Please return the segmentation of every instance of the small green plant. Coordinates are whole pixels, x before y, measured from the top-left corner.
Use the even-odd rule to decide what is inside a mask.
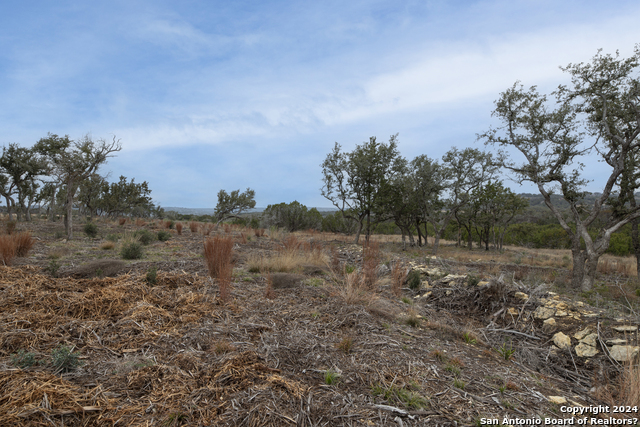
[[[421,277],[420,272],[416,270],[413,270],[408,273],[407,278],[407,284],[409,288],[415,291],[419,290],[421,287]]]
[[[98,227],[95,223],[91,222],[87,222],[84,226],[83,230],[86,235],[91,238],[95,238],[97,236],[98,232]]]
[[[386,400],[396,404],[401,403],[410,408],[415,409],[423,409],[428,407],[428,400],[420,394],[405,387],[396,387],[398,386],[384,387],[379,384],[374,384],[371,389],[371,393],[375,396],[381,396]],[[410,387],[419,388],[416,383],[412,383]]]
[[[121,257],[127,260],[138,259],[142,258],[143,254],[142,246],[139,242],[133,241],[123,243],[120,253]]]
[[[162,242],[167,241],[170,239],[171,239],[171,233],[167,231],[163,230],[160,230],[157,234],[157,239]]]
[[[322,286],[324,283],[324,281],[322,279],[318,278],[308,278],[304,283],[309,286],[318,287]]]
[[[460,368],[450,363],[446,365],[445,370],[450,373],[457,377],[458,376],[459,376],[461,372]]]
[[[59,230],[54,233],[54,238],[57,239],[61,239],[66,237],[66,234],[62,231]]]
[[[344,267],[344,271],[346,274],[350,274],[354,272],[356,268],[355,266],[351,265],[345,265]]]
[[[431,356],[440,361],[440,362],[444,362],[447,358],[446,354],[441,350],[437,349],[431,352]]]
[[[506,390],[506,386],[503,385],[499,387],[499,391],[501,394],[505,394],[504,393]]]
[[[515,352],[510,342],[508,346],[506,341],[504,342],[503,342],[502,346],[498,348],[494,348],[505,360],[509,361]]]
[[[415,328],[419,327],[421,323],[421,319],[416,315],[414,314],[410,314],[405,320],[405,324],[414,328]]]
[[[480,277],[476,275],[469,275],[467,278],[467,282],[468,286],[476,286],[480,281]]]
[[[102,269],[101,268],[97,268],[95,272],[95,276],[100,278],[104,276],[104,273]]]
[[[454,387],[459,389],[464,390],[466,384],[465,383],[465,382],[458,378],[455,378],[453,384]]]
[[[337,372],[331,369],[330,369],[326,371],[325,370],[324,377],[325,384],[330,385],[334,385],[338,383],[341,377],[340,373]]]
[[[56,259],[51,259],[46,268],[46,269],[52,277],[57,277],[57,274],[61,266],[57,261]]]
[[[151,285],[156,285],[157,283],[157,269],[154,265],[148,269],[148,270],[146,274],[146,282]]]
[[[54,373],[58,373],[71,372],[77,368],[81,365],[78,352],[72,352],[70,348],[64,345],[60,345],[54,349],[51,353],[51,364],[54,369]]]
[[[477,343],[477,339],[475,338],[471,332],[467,331],[463,333],[463,338],[465,342],[472,345]]]
[[[21,348],[19,351],[11,356],[11,361],[13,365],[22,369],[28,368],[32,366],[36,363],[35,354],[31,352],[26,352]]]
[[[144,245],[148,245],[156,239],[156,238],[155,234],[150,231],[146,229],[142,229],[135,232],[134,235],[137,240]]]
[[[311,315],[313,319],[317,319],[320,315],[320,313],[318,312],[313,312]]]
[[[406,297],[402,297],[401,300],[403,303],[411,305],[412,303],[413,305],[413,301],[410,298]]]

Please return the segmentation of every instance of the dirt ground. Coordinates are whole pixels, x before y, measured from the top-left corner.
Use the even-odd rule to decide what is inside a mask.
[[[579,358],[570,350],[553,349],[552,336],[531,313],[552,295],[543,283],[526,283],[517,275],[536,273],[568,274],[560,268],[468,262],[432,257],[426,250],[401,251],[398,243],[384,242],[376,283],[366,296],[354,298],[345,292],[345,279],[336,272],[361,268],[362,247],[350,244],[345,237],[316,233],[297,233],[298,240],[323,251],[331,261],[324,266],[300,266],[280,277],[267,298],[267,274],[250,270],[250,258],[258,254],[267,258],[283,248],[283,233],[258,237],[250,230],[218,228],[210,233],[234,237],[234,269],[230,302],[219,300],[217,281],[209,277],[202,253],[203,229],[192,233],[185,222],[181,235],[171,228],[171,240],[149,244],[141,260],[122,261],[117,246],[105,250],[106,239],[124,239],[143,227],[157,233],[160,224],[98,222],[99,237],[87,238],[78,223],[71,243],[61,238],[62,224],[43,221],[18,224],[18,231],[30,230],[37,242],[26,258],[17,258],[11,267],[0,266],[0,426],[370,426],[455,426],[482,425],[482,419],[503,421],[506,416],[512,425],[535,418],[558,420],[572,417],[561,408],[604,404],[600,388],[613,385],[619,368],[602,351],[592,358]],[[605,325],[633,323],[619,313],[583,305],[583,316],[560,319],[560,327],[568,336],[589,325],[602,331],[602,340],[616,337]],[[445,274],[426,274],[421,290],[403,287],[401,299],[392,294],[389,266],[399,259],[412,268],[437,269]],[[146,275],[154,267],[158,278],[151,284]],[[570,306],[576,298],[562,296]]]

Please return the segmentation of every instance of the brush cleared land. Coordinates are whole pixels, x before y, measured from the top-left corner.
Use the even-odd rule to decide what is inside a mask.
[[[482,419],[570,418],[559,409],[564,405],[633,404],[639,390],[636,371],[624,376],[624,364],[614,361],[604,347],[607,340],[622,339],[636,346],[636,333],[618,333],[613,326],[636,326],[636,318],[616,304],[615,297],[635,308],[637,299],[629,279],[615,266],[629,261],[610,258],[600,293],[586,295],[586,303],[550,292],[551,286],[566,287],[569,266],[562,251],[533,252],[518,249],[499,254],[445,247],[441,258],[432,257],[425,249],[401,252],[392,237],[378,238],[380,250],[345,243],[348,237],[317,233],[286,234],[233,227],[184,226],[180,234],[170,228],[171,239],[143,246],[143,259],[122,262],[118,254],[121,243],[142,228],[155,233],[170,223],[99,223],[99,238],[80,237],[68,243],[55,236],[61,225],[38,221],[18,224],[18,231],[29,230],[36,239],[32,252],[0,270],[0,425],[21,426],[205,426],[224,425],[267,426],[480,425]],[[226,304],[220,300],[218,280],[210,278],[203,254],[205,234],[233,238],[233,274]],[[580,358],[574,351],[552,348],[558,330],[571,338],[588,327],[597,334],[596,355]],[[543,328],[543,320],[532,314],[541,307],[553,307],[557,322],[555,329]],[[412,290],[398,266],[421,273]],[[618,386],[623,378],[632,379],[627,390]],[[636,417],[634,412],[601,416]]]

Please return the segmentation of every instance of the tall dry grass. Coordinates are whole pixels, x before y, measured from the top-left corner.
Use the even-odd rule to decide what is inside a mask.
[[[192,233],[196,233],[198,231],[199,225],[197,222],[193,221],[192,220],[189,224],[189,228]]]
[[[35,241],[29,232],[21,232],[19,233],[0,235],[0,256],[1,254],[3,264],[8,266],[12,264],[14,257],[25,257],[32,248],[35,243]]]
[[[363,274],[357,270],[350,273],[344,272],[342,280],[335,280],[333,288],[336,293],[348,304],[352,304],[371,305],[377,298],[377,294],[370,289],[366,282]]]
[[[220,298],[225,304],[229,300],[231,292],[231,285],[233,269],[232,259],[233,251],[233,240],[229,237],[216,237],[206,239],[204,243],[204,257],[207,268],[211,277],[218,280]]]
[[[391,275],[392,283],[391,288],[392,292],[396,297],[400,297],[402,290],[402,286],[406,279],[408,272],[408,270],[404,263],[400,261],[397,261],[392,264],[391,271]]]
[[[370,289],[374,289],[378,278],[377,272],[377,268],[382,259],[382,255],[378,241],[369,240],[371,241],[363,243],[363,260],[362,271],[364,284]]]
[[[179,222],[175,224],[175,227],[178,235],[181,235],[182,233],[183,228],[183,224]]]
[[[291,251],[280,251],[270,256],[256,254],[252,254],[248,256],[246,261],[249,272],[291,272],[296,270],[305,265],[309,265],[322,267],[327,264],[327,257],[325,253],[320,250],[314,250],[309,252]]]

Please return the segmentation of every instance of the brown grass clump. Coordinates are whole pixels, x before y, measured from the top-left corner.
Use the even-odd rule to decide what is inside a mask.
[[[276,295],[274,290],[272,278],[270,274],[268,274],[266,279],[265,297],[268,299],[275,299]]]
[[[403,262],[397,261],[392,265],[391,272],[392,283],[391,288],[392,292],[396,297],[400,297],[402,290],[402,286],[406,279],[407,275],[407,269]]]
[[[22,232],[17,234],[11,235],[14,242],[15,248],[15,255],[18,257],[25,257],[32,248],[35,243],[35,241],[29,232]]]
[[[201,224],[200,229],[203,235],[205,236],[209,236],[212,230],[213,231],[215,229],[216,225],[212,223],[208,223],[206,224]]]
[[[16,254],[16,248],[13,241],[12,236],[7,234],[8,235],[0,235],[0,254],[2,257],[2,261],[4,265],[9,266],[11,265],[14,258]]]
[[[248,242],[247,238],[247,234],[245,232],[241,232],[240,239],[240,241],[244,244],[246,244]]]
[[[349,273],[344,272],[344,279],[342,283],[337,283],[334,288],[339,296],[348,304],[353,304],[370,305],[377,299],[377,295],[366,285],[364,277],[360,272],[356,271]]]
[[[321,251],[304,252],[306,253],[289,251],[287,252],[281,251],[270,257],[257,254],[252,254],[247,257],[246,263],[250,272],[290,272],[305,266],[325,266],[327,262],[326,255]]]
[[[198,231],[199,225],[197,222],[193,221],[192,220],[189,224],[189,228],[192,233],[196,233]]]
[[[265,229],[263,228],[257,228],[253,230],[256,237],[263,237],[265,233]]]
[[[344,337],[340,342],[336,344],[336,348],[344,352],[345,354],[349,354],[353,346],[353,339],[349,337]]]
[[[364,284],[371,289],[374,288],[377,281],[377,268],[382,259],[382,255],[380,251],[380,247],[378,242],[371,240],[367,243],[363,244],[363,263],[362,268]]]
[[[119,222],[118,220],[120,226],[122,226],[126,224],[127,220],[126,218],[119,218]]]
[[[101,244],[100,247],[103,250],[110,250],[114,248],[115,247],[115,243],[111,241],[106,241]]]
[[[231,290],[231,283],[233,267],[232,263],[233,247],[233,242],[231,237],[216,237],[207,239],[204,243],[204,255],[207,268],[211,277],[218,280],[220,297],[223,302],[228,302]]]
[[[231,232],[231,225],[227,223],[224,223],[223,226],[224,231],[227,235],[228,234]]]
[[[291,252],[299,250],[302,242],[299,241],[295,235],[290,235],[288,236],[282,240],[282,246],[281,250]]]
[[[136,218],[135,224],[136,226],[141,227],[145,226],[147,223],[143,219],[139,218],[137,220]]]
[[[182,223],[179,222],[175,224],[175,227],[178,235],[181,235],[182,233],[183,227]]]

